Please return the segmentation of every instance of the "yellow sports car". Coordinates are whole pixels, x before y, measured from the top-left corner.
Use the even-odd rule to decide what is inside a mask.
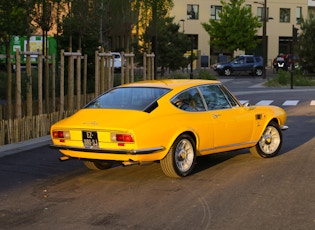
[[[158,80],[138,82],[119,86],[111,89],[90,102],[82,109],[70,117],[56,123],[51,128],[52,147],[60,150],[64,155],[61,160],[75,158],[83,160],[86,166],[91,169],[107,169],[117,162],[127,165],[159,161],[163,172],[170,177],[184,177],[191,173],[195,165],[197,156],[245,148],[249,148],[252,153],[263,158],[272,157],[279,152],[282,142],[282,130],[289,128],[285,126],[286,118],[286,112],[281,108],[274,106],[252,106],[248,104],[242,105],[219,81],[201,80]]]

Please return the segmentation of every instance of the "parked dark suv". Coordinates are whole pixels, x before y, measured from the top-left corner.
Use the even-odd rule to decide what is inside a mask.
[[[220,75],[230,76],[233,72],[248,72],[257,76],[262,76],[263,72],[263,59],[261,56],[247,55],[240,55],[228,62],[215,64],[212,66],[215,71]]]

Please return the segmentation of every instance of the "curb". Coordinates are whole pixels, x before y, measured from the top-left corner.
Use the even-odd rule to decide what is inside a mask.
[[[51,138],[48,134],[47,136],[45,136],[33,139],[6,145],[0,146],[0,158],[5,156],[10,155],[21,152],[23,151],[32,149],[43,146],[48,145],[51,143]]]

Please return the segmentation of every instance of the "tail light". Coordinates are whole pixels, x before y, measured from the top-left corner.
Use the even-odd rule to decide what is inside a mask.
[[[71,132],[67,131],[56,130],[52,132],[52,135],[54,139],[70,139],[70,133]]]
[[[112,133],[111,136],[111,140],[114,142],[118,142],[133,143],[134,141],[133,136],[131,134],[125,133]]]

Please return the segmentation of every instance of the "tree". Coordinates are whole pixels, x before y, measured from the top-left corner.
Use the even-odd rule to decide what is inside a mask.
[[[179,24],[174,24],[173,22],[174,18],[168,17],[164,19],[165,24],[161,29],[159,34],[159,38],[157,41],[157,46],[159,51],[162,55],[157,56],[157,65],[162,68],[161,73],[163,77],[165,69],[175,70],[187,65],[187,58],[183,56],[190,44],[190,40],[188,39],[186,35],[178,31],[180,27]]]
[[[297,53],[301,61],[302,60],[303,60],[302,64],[304,65],[303,67],[309,70],[315,69],[315,65],[311,63],[315,63],[315,45],[313,41],[315,36],[315,18],[313,14],[311,14],[308,19],[304,20],[305,19],[302,19],[301,26],[302,27],[300,27],[302,31],[298,37],[298,43],[296,47],[294,48],[297,48]]]
[[[208,23],[202,23],[203,28],[208,32],[211,38],[211,45],[218,49],[223,50],[227,50],[231,52],[239,49],[240,50],[252,49],[256,47],[258,41],[256,38],[255,40],[258,29],[262,26],[257,17],[252,15],[250,7],[244,6],[245,0],[233,0],[227,1],[221,0],[222,10],[219,14],[220,20],[210,19]]]
[[[11,61],[10,54],[11,56],[10,49],[11,39],[12,35],[26,35],[29,29],[28,18],[25,2],[21,1],[3,0],[0,4],[0,40],[4,44],[6,51],[7,80],[7,94],[6,98],[7,102],[7,115],[8,119],[12,118],[12,72]]]

